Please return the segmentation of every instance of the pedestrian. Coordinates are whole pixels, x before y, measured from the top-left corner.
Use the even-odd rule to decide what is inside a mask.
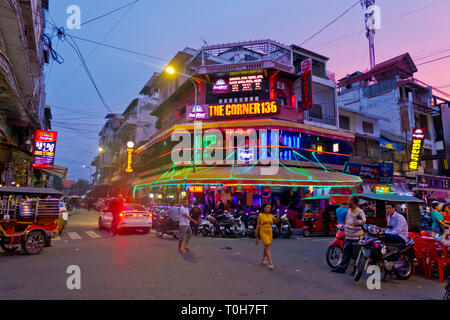
[[[267,265],[265,261],[266,257],[269,263],[269,269],[272,271],[274,268],[271,258],[270,247],[272,240],[273,236],[272,231],[272,224],[278,224],[279,220],[279,210],[276,216],[275,219],[271,211],[271,205],[268,203],[263,206],[263,211],[258,216],[257,220],[257,224],[255,234],[255,242],[258,246],[258,233],[263,242],[264,246],[263,254],[261,260],[261,264],[265,266]]]
[[[169,207],[168,213],[169,219],[167,219],[167,225],[164,227],[168,230],[176,229],[176,225],[179,221],[179,215],[180,209],[177,205],[176,207],[176,203],[173,199],[170,204],[170,209]]]
[[[197,220],[197,224],[196,224],[192,222],[190,224],[194,235],[197,235],[198,230],[197,226],[199,221],[199,218],[201,214],[201,211],[198,205],[198,201],[194,202],[194,206],[190,211],[190,215],[196,222]]]
[[[345,273],[348,266],[352,257],[354,257],[354,247],[362,236],[363,235],[363,231],[361,227],[366,221],[366,217],[363,210],[358,207],[359,197],[353,196],[349,198],[348,204],[349,208],[347,213],[345,229],[345,239],[344,244],[342,262],[335,268],[331,270],[334,272],[341,273]],[[354,270],[352,274],[356,271]]]
[[[336,210],[336,214],[337,224],[343,224],[345,223],[348,210],[347,204],[344,202],[343,204],[342,202]]]
[[[119,215],[121,211],[122,213],[123,207],[123,195],[119,194],[117,198],[114,198],[109,201],[109,211],[111,212],[113,219],[111,223],[111,227],[110,230],[112,235],[115,236],[117,233],[117,229],[119,221]]]
[[[179,225],[180,237],[178,243],[178,249],[179,253],[188,252],[191,250],[188,247],[189,240],[192,236],[192,231],[190,226],[190,222],[193,222],[194,224],[198,224],[198,222],[190,217],[189,212],[189,201],[186,197],[182,202],[182,206],[180,209]],[[182,251],[182,246],[184,240],[184,247]]]
[[[450,205],[446,204],[444,204],[442,210],[442,214],[444,218],[444,222],[448,224],[450,224]]]
[[[437,202],[433,202],[431,205],[433,212],[432,210],[431,217],[433,222],[432,223],[432,230],[437,237],[442,238],[442,235],[443,237],[445,231],[445,227],[450,227],[450,225],[446,224],[444,221],[444,217],[440,212],[440,204]]]
[[[400,214],[396,211],[394,203],[387,202],[386,207],[387,224],[388,228],[385,232],[385,234],[382,239],[385,243],[406,243],[408,240],[408,224],[404,216]]]

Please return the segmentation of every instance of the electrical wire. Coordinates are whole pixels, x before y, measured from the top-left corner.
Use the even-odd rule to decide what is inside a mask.
[[[434,62],[449,58],[450,58],[450,55],[446,55],[448,56],[445,56],[431,60],[420,63],[415,66],[418,66]]]
[[[358,1],[345,11],[340,15],[325,26],[308,38],[299,45],[299,47],[300,47],[320,33],[343,16],[353,8],[360,3],[360,0],[358,0]]]
[[[89,20],[85,22],[81,23],[81,27],[82,26],[92,22],[104,17],[121,10],[124,8],[131,6],[140,1],[141,0],[138,0],[131,2],[119,8],[113,10],[109,12],[95,18]]]

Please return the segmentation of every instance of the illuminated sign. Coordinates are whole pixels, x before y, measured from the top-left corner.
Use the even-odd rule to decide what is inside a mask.
[[[132,158],[133,148],[127,148],[126,150],[128,155],[127,158],[127,167],[125,171],[128,173],[132,173],[133,172],[132,165]]]
[[[208,117],[208,105],[199,105],[195,106],[191,105],[186,107],[186,115],[187,119],[201,119],[199,120],[207,119]]]
[[[35,136],[33,151],[33,157],[32,168],[53,168],[54,164],[55,150],[56,145],[57,133],[53,131],[37,130]]]
[[[420,189],[435,189],[450,190],[450,177],[438,176],[425,175],[417,174],[416,177],[416,184],[419,190]]]
[[[312,59],[310,58],[303,61],[302,60],[301,67],[301,71],[302,87],[301,85],[302,93],[302,97],[301,110],[306,111],[312,108],[313,106],[312,83]]]
[[[280,111],[279,107],[276,101],[273,100],[271,101],[254,102],[246,103],[227,104],[211,105],[208,106],[209,110],[209,118],[222,118],[237,117],[256,116],[278,114]]]
[[[201,185],[194,186],[196,185],[192,186],[190,186],[189,191],[192,193],[202,193],[204,189],[205,188]]]
[[[223,79],[218,79],[213,86],[212,93],[215,94],[220,94],[227,93],[229,92],[229,88],[227,82]]]
[[[389,186],[377,185],[374,187],[376,195],[377,194],[388,194],[393,192],[392,188]]]
[[[248,161],[250,162],[254,160],[255,159],[254,148],[247,149],[243,148],[239,148],[238,151],[238,160],[241,161]]]
[[[425,138],[426,128],[414,128],[413,130],[412,137],[412,141],[411,156],[409,165],[409,169],[413,171],[418,170],[418,166],[419,166],[421,154],[423,146],[423,142]]]
[[[231,91],[234,92],[261,90],[262,88],[262,83],[264,76],[262,75],[249,75],[245,76],[229,77],[229,84],[231,87]]]

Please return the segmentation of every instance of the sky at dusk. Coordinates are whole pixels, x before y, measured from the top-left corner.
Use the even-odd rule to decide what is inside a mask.
[[[185,1],[177,0],[141,0],[135,4],[108,16],[82,26],[80,30],[68,30],[72,35],[140,52],[160,58],[154,59],[128,53],[82,41],[76,40],[101,93],[113,112],[121,114],[155,71],[160,72],[175,54],[186,47],[197,49],[203,45],[202,38],[210,44],[215,44],[262,39],[272,39],[287,45],[294,44],[298,45],[353,5],[357,0],[270,0]],[[52,107],[53,120],[52,129],[58,131],[58,139],[55,164],[69,167],[68,179],[89,179],[90,171],[82,168],[83,164],[89,166],[98,151],[98,133],[104,124],[107,111],[81,65],[78,57],[66,41],[61,41],[54,35],[53,46],[64,59],[62,64],[53,62],[45,67],[45,77],[47,97],[46,103]],[[450,54],[450,0],[377,0],[376,4],[381,8],[382,30],[377,30],[375,38],[376,62],[380,62],[408,51],[417,65]],[[344,16],[311,40],[305,43],[303,47],[329,57],[328,70],[335,73],[337,79],[355,71],[363,71],[369,68],[368,44],[365,34],[363,9],[358,4]],[[81,9],[81,21],[87,21],[131,2],[131,0],[51,0],[48,20],[66,28],[67,6],[78,5]],[[450,58],[434,62],[417,66],[418,70],[415,77],[450,94]],[[50,25],[46,32],[52,34]]]

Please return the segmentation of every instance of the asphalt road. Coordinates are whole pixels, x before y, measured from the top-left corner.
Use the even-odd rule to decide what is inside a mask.
[[[403,281],[389,279],[382,282],[380,290],[369,290],[366,285],[366,275],[356,284],[348,273],[344,275],[331,273],[323,257],[331,238],[293,236],[293,239],[274,239],[272,246],[272,256],[275,267],[273,272],[259,264],[262,248],[261,242],[257,247],[252,239],[230,239],[194,237],[190,244],[191,254],[181,254],[177,253],[177,241],[169,236],[159,240],[153,231],[147,235],[137,232],[112,237],[109,233],[97,229],[98,212],[82,210],[79,214],[70,217],[68,225],[60,239],[52,241],[52,247],[46,248],[38,256],[28,256],[21,250],[14,253],[0,253],[0,299],[217,299],[221,300],[232,299],[380,299],[442,299],[445,286],[436,279],[428,280],[419,275]],[[72,265],[78,266],[81,271],[81,289],[69,290],[67,286],[68,273],[67,268]]]

